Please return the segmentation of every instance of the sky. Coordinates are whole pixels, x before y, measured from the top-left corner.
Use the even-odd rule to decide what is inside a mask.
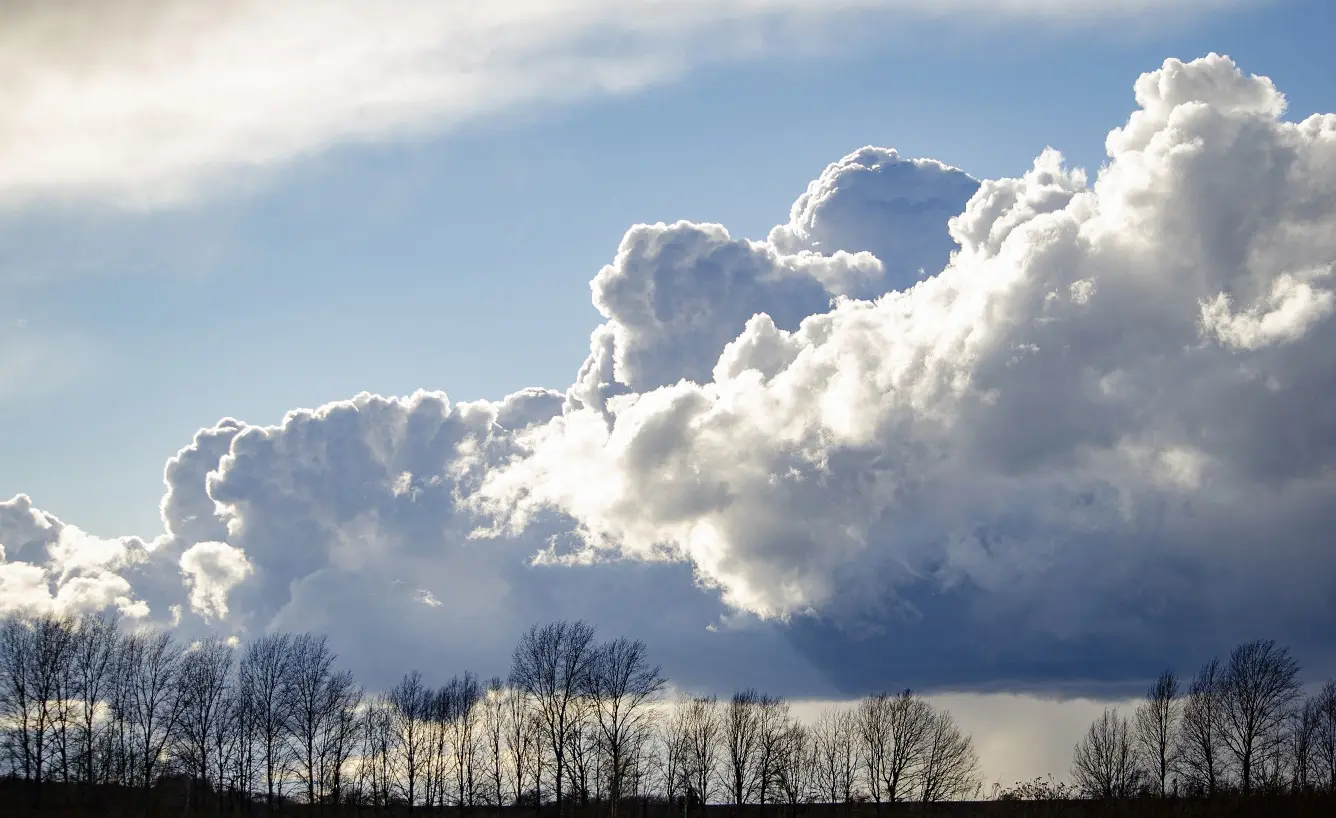
[[[160,1],[6,5],[0,16],[0,218],[0,609],[113,607],[190,632],[321,629],[369,682],[384,684],[430,639],[440,647],[423,671],[499,673],[515,636],[532,621],[575,616],[646,639],[679,685],[704,691],[756,684],[797,698],[832,699],[909,685],[960,698],[963,713],[1085,713],[1136,692],[1167,663],[1186,669],[1259,635],[1290,643],[1314,681],[1336,674],[1331,417],[1336,180],[1331,4],[1306,0],[1010,0],[722,0],[517,0],[496,11],[467,2],[208,4]],[[1027,768],[985,753],[997,776],[1050,772],[1075,738],[1059,733]],[[1016,716],[974,719],[988,747],[1020,743]]]

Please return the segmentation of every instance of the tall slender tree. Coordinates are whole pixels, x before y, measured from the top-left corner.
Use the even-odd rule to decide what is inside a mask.
[[[1221,671],[1218,659],[1211,659],[1198,672],[1190,684],[1181,719],[1176,756],[1192,790],[1213,797],[1222,785],[1223,769],[1223,740]]]
[[[756,791],[757,761],[760,733],[760,695],[754,688],[734,692],[725,707],[724,726],[726,761],[729,778],[729,791],[733,804],[740,805],[748,802]]]
[[[266,804],[272,809],[282,792],[282,787],[289,764],[292,721],[289,704],[292,639],[291,634],[277,633],[259,637],[247,646],[239,666],[239,680],[243,705],[255,731],[259,744],[260,763],[263,768]]]
[[[1320,718],[1315,745],[1316,753],[1321,775],[1325,776],[1326,785],[1331,792],[1336,792],[1336,678],[1326,683],[1316,697],[1317,707]]]
[[[127,636],[123,649],[127,660],[131,730],[140,767],[138,782],[141,786],[151,787],[155,781],[160,759],[177,734],[187,699],[180,681],[183,662],[183,650],[167,631],[144,631]]]
[[[620,802],[625,794],[625,784],[650,733],[650,726],[656,713],[655,706],[661,699],[666,682],[660,666],[650,664],[645,642],[620,637],[599,646],[594,655],[589,688],[601,746],[608,765],[608,794],[612,816],[616,818]]]
[[[587,692],[594,653],[594,627],[582,621],[561,621],[531,628],[523,635],[513,654],[511,673],[511,685],[530,698],[535,705],[555,766],[553,777],[556,810],[559,817],[563,806],[563,783],[566,776],[567,751],[581,697]]]
[[[1168,781],[1176,760],[1175,753],[1178,745],[1177,736],[1181,714],[1182,704],[1179,698],[1179,685],[1177,677],[1172,669],[1166,669],[1157,678],[1147,692],[1146,700],[1137,707],[1134,717],[1134,730],[1136,741],[1141,757],[1146,760],[1150,775],[1155,785],[1157,794],[1162,798],[1168,795]]]
[[[234,654],[234,648],[216,637],[200,643],[185,653],[181,661],[178,682],[181,701],[180,734],[180,756],[194,777],[211,785],[219,785],[219,781],[213,779],[212,755],[218,746],[217,736],[226,727]]]

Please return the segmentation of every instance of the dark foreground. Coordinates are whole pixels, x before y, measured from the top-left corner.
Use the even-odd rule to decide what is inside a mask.
[[[812,804],[792,806],[705,806],[685,810],[659,802],[628,802],[619,808],[616,818],[886,818],[916,816],[923,818],[963,818],[967,816],[994,816],[998,818],[1239,818],[1330,818],[1336,815],[1336,794],[1320,793],[1308,795],[1255,796],[1247,799],[1232,797],[1214,799],[1140,799],[1124,801],[984,801],[929,804]],[[262,803],[239,802],[212,794],[162,788],[153,791],[107,786],[88,789],[76,786],[45,785],[40,792],[23,782],[0,781],[0,816],[7,818],[82,818],[95,816],[149,818],[197,816],[201,818],[228,818],[244,816],[301,816],[305,818],[406,818],[410,816],[425,818],[557,818],[555,808],[425,808],[281,804],[270,810]],[[613,818],[608,804],[564,807],[563,818]]]

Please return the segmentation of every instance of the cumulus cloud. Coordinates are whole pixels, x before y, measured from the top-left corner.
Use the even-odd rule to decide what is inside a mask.
[[[789,223],[773,228],[768,241],[783,252],[796,253],[804,250],[827,254],[867,251],[883,262],[882,276],[853,282],[844,294],[867,298],[910,286],[921,278],[938,273],[957,246],[947,227],[947,221],[961,212],[980,184],[961,170],[930,159],[903,159],[896,150],[868,146],[829,165],[792,206]]]
[[[203,542],[190,546],[180,557],[179,564],[188,589],[191,608],[205,618],[222,618],[228,615],[227,599],[230,590],[253,572],[253,567],[242,550],[222,542]]]
[[[754,55],[778,46],[811,48],[827,40],[847,46],[855,29],[846,24],[875,12],[933,16],[954,15],[1073,21],[1118,18],[1130,20],[1149,10],[1162,11],[1155,0],[1089,0],[1061,3],[1045,0],[824,0],[670,0],[646,5],[598,0],[516,0],[488,5],[465,0],[404,0],[371,4],[349,1],[272,3],[255,0],[214,4],[172,0],[102,0],[70,3],[8,3],[0,14],[0,72],[10,79],[0,91],[0,196],[9,201],[86,196],[122,205],[149,206],[175,202],[236,178],[236,169],[272,166],[335,144],[413,134],[519,106],[627,92],[676,77],[702,63]],[[1193,0],[1195,9],[1236,5],[1244,0]]]
[[[131,581],[138,567],[149,561],[149,550],[139,538],[104,539],[90,535],[48,513],[34,508],[28,496],[20,495],[9,501],[0,502],[0,614],[21,611],[45,613],[70,613],[114,607],[133,617],[143,617],[149,614],[148,605],[137,596]]]
[[[407,657],[498,673],[514,636],[534,620],[577,616],[648,640],[675,679],[691,690],[753,684],[809,695],[906,686],[1107,693],[1170,660],[1190,664],[1255,632],[1278,637],[1331,666],[1325,629],[1336,614],[1336,578],[1325,534],[1336,524],[1336,422],[1324,409],[1336,367],[1331,268],[1336,261],[1336,115],[1284,121],[1284,99],[1273,85],[1216,56],[1169,62],[1136,82],[1137,111],[1107,139],[1109,161],[1093,180],[1047,149],[1017,178],[976,181],[955,168],[866,147],[830,165],[763,241],[732,236],[723,226],[685,222],[633,226],[590,289],[606,321],[592,333],[590,354],[566,394],[531,388],[497,401],[454,403],[437,391],[395,398],[364,394],[256,427],[230,418],[202,431],[166,466],[162,536],[152,542],[89,539],[18,497],[0,515],[0,600],[146,605],[192,629],[219,619],[240,635],[278,628],[325,631],[372,685],[390,682]]]
[[[642,392],[682,381],[709,382],[723,348],[736,338],[753,316],[764,313],[777,328],[793,332],[807,316],[826,312],[835,298],[874,296],[907,286],[942,269],[958,246],[946,223],[963,209],[979,184],[962,171],[928,159],[902,159],[895,150],[866,147],[828,166],[793,205],[789,223],[774,228],[765,242],[732,237],[722,225],[686,222],[635,226],[625,234],[614,261],[600,270],[591,283],[594,304],[608,320],[591,335],[591,351],[568,394],[571,405],[605,411],[608,399],[619,394]]]
[[[704,629],[725,613],[719,602],[696,589],[689,570],[649,568],[638,564],[596,565],[578,573],[534,559],[538,554],[568,552],[571,521],[552,514],[515,538],[477,535],[479,519],[462,505],[488,472],[522,454],[514,445],[515,436],[560,414],[564,400],[560,393],[530,388],[496,401],[453,403],[440,393],[421,392],[400,399],[368,395],[289,414],[280,425],[261,427],[226,421],[200,434],[168,464],[164,520],[177,539],[159,549],[183,548],[182,570],[226,580],[226,600],[220,600],[192,577],[192,607],[197,613],[222,619],[242,635],[278,628],[327,632],[339,652],[371,684],[391,684],[409,655],[422,671],[445,675],[466,666],[484,673],[504,673],[514,638],[532,622],[557,616],[584,617],[610,632],[632,632],[655,643],[667,661],[676,655],[683,681],[717,686],[736,674],[759,682],[767,672],[783,672],[816,689],[830,689],[775,630],[714,636]],[[223,531],[226,542],[189,543],[188,530],[211,537]],[[191,568],[200,555],[231,564]],[[692,654],[710,661],[693,665]],[[181,627],[199,627],[187,617]]]
[[[1330,268],[1336,256],[1331,207],[1336,198],[1336,115],[1286,122],[1284,98],[1266,78],[1245,75],[1227,58],[1214,55],[1188,63],[1170,60],[1135,83],[1139,109],[1108,140],[1109,161],[1093,184],[1049,149],[1023,177],[984,182],[948,228],[960,249],[941,273],[873,300],[846,299],[793,327],[759,315],[727,346],[708,377],[615,396],[604,414],[576,408],[523,436],[531,454],[488,476],[479,498],[520,526],[536,511],[557,509],[580,521],[585,561],[604,557],[685,561],[733,606],[768,617],[844,614],[910,619],[948,594],[968,613],[959,624],[976,639],[1008,622],[1009,640],[1170,640],[1246,616],[1295,632],[1333,617],[1333,571],[1320,533],[1336,523],[1329,469],[1336,429],[1322,405],[1334,371]],[[791,241],[793,225],[778,228],[771,241]],[[1181,616],[1174,637],[1159,626]]]

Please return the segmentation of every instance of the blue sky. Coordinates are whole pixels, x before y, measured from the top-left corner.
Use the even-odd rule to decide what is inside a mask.
[[[103,203],[23,204],[0,211],[0,258],[6,322],[26,322],[21,334],[60,338],[49,386],[26,377],[1,392],[0,494],[30,493],[40,504],[103,534],[156,534],[162,463],[199,428],[228,415],[273,424],[290,408],[317,405],[364,390],[399,395],[420,387],[443,389],[457,399],[495,398],[528,384],[562,388],[573,375],[599,317],[589,303],[588,280],[612,255],[623,231],[634,222],[719,221],[737,235],[759,238],[785,218],[788,205],[826,163],[866,143],[953,163],[980,179],[1019,174],[1046,144],[1092,170],[1103,158],[1103,138],[1131,107],[1131,81],[1169,56],[1196,57],[1213,50],[1232,55],[1244,70],[1269,75],[1289,97],[1291,118],[1336,108],[1336,62],[1328,43],[1336,12],[1323,2],[1274,2],[1194,14],[1166,22],[1149,13],[1138,21],[1090,25],[984,24],[869,13],[865,40],[808,54],[775,54],[697,69],[683,79],[622,96],[512,109],[438,133],[334,147],[250,175],[243,189],[210,194],[183,206],[131,213]]]

